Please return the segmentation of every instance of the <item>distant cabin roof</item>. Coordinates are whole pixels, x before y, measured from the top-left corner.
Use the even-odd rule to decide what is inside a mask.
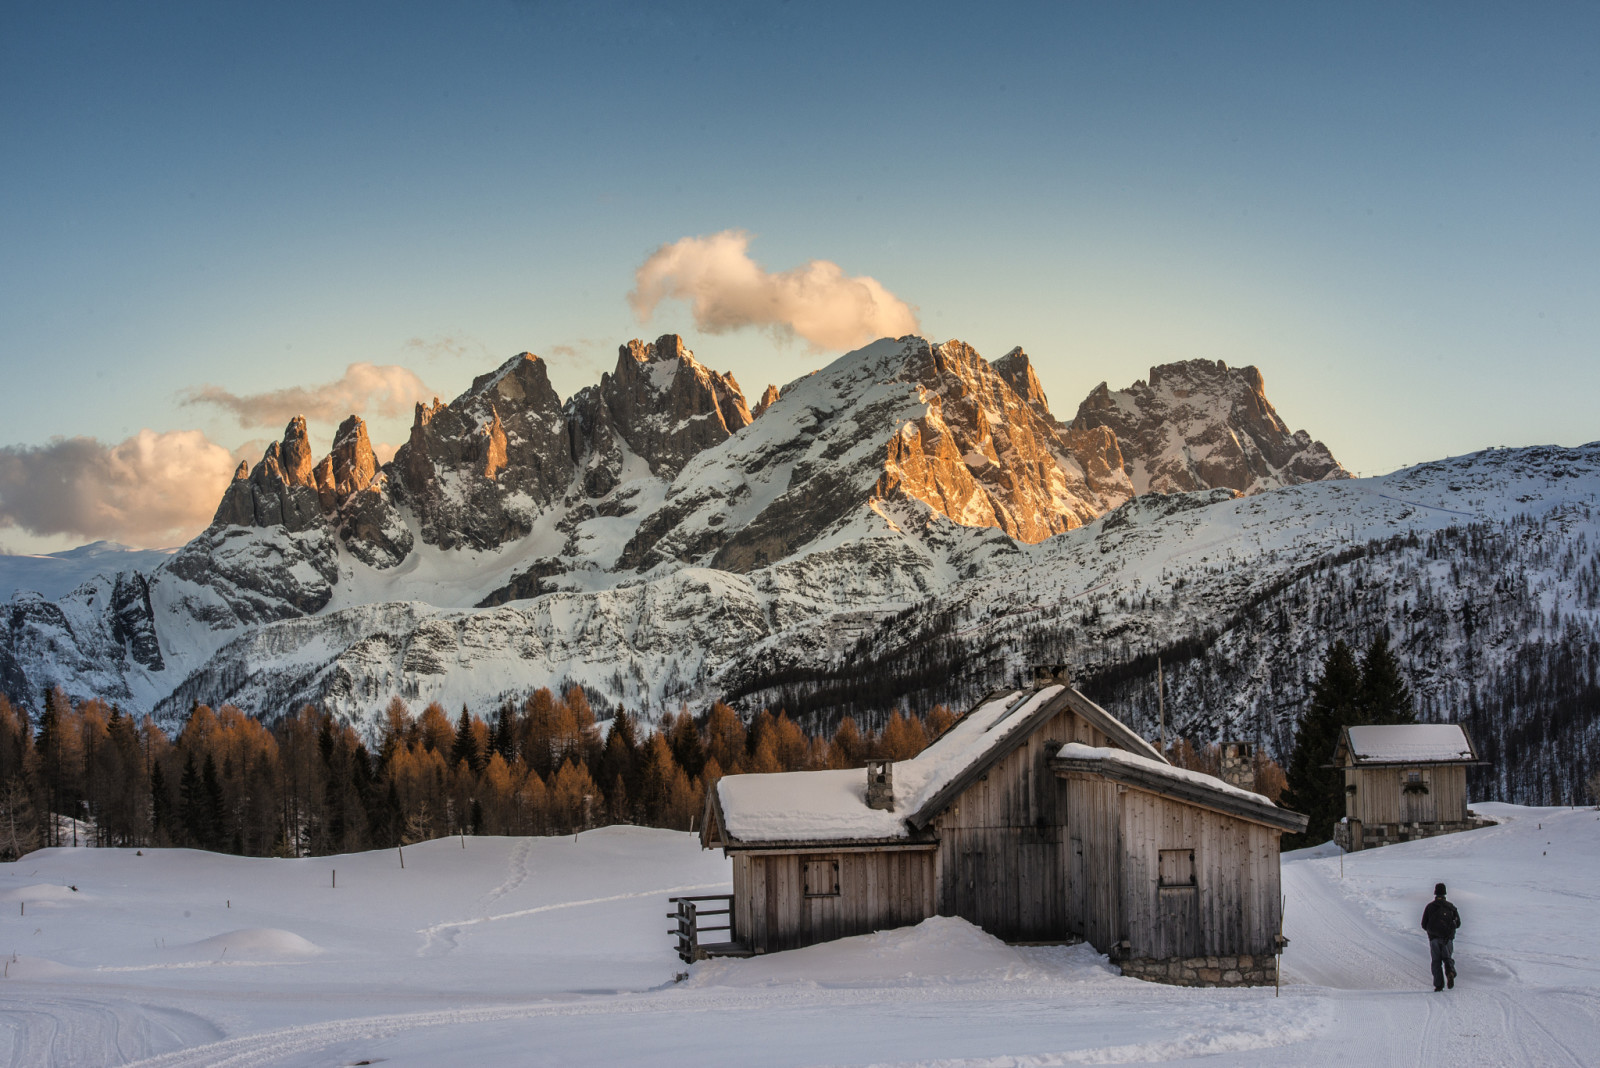
[[[738,844],[908,840],[921,830],[979,774],[1017,746],[1037,727],[1068,707],[1086,718],[1114,741],[1160,762],[1157,751],[1114,717],[1066,685],[1052,684],[1036,690],[1017,689],[994,694],[965,715],[918,756],[892,764],[893,811],[867,808],[865,768],[726,776],[718,781],[713,799],[722,833]]]
[[[1345,728],[1350,764],[1402,764],[1475,762],[1477,756],[1464,729],[1459,724],[1408,724],[1404,725],[1364,725]]]

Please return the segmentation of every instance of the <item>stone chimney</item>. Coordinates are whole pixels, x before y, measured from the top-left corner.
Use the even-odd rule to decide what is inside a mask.
[[[1053,685],[1070,685],[1070,678],[1066,665],[1037,665],[1033,670],[1033,688],[1037,690]]]
[[[1219,778],[1231,785],[1246,790],[1254,790],[1255,775],[1254,762],[1255,743],[1240,741],[1224,741],[1221,746],[1222,753],[1220,763]]]
[[[869,760],[867,767],[867,782],[866,803],[869,808],[878,810],[893,811],[894,807],[892,772],[892,762],[887,760]]]

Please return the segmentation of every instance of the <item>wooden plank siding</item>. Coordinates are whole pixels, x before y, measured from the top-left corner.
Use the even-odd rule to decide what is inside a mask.
[[[1130,957],[1158,958],[1271,953],[1280,909],[1277,830],[1130,788],[1121,795],[1124,868],[1122,888],[1123,937],[1130,945]],[[1194,850],[1194,887],[1161,887],[1160,880],[1161,850]]]
[[[1407,822],[1463,821],[1469,818],[1466,785],[1466,768],[1462,765],[1383,765],[1364,767],[1345,767],[1346,815],[1367,825]],[[1404,787],[1410,771],[1419,772],[1428,789],[1427,793],[1406,794]],[[1357,788],[1352,795],[1347,788],[1353,785]]]
[[[933,854],[929,850],[886,850],[872,852],[735,854],[735,895],[741,896],[741,870],[746,872],[739,908],[740,940],[760,952],[773,952],[864,933],[914,924],[934,914]],[[838,894],[806,896],[804,876],[806,862],[838,862]]]
[[[1098,747],[1108,744],[1105,734],[1064,708],[963,792],[935,822],[940,844],[937,856],[938,910],[941,915],[962,916],[1000,938],[1012,941],[1051,941],[1065,939],[1071,932],[1066,855],[1067,785],[1049,769],[1048,761],[1060,745],[1073,740]]]

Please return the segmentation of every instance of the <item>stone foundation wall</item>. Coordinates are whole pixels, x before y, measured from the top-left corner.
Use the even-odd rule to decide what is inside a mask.
[[[1493,825],[1496,821],[1475,817],[1465,821],[1416,823],[1376,824],[1363,825],[1358,821],[1342,821],[1334,825],[1333,839],[1336,845],[1347,852],[1456,833]]]
[[[1276,976],[1276,958],[1271,955],[1238,955],[1163,959],[1139,958],[1119,962],[1123,975],[1165,984],[1204,987],[1258,986],[1274,984]]]

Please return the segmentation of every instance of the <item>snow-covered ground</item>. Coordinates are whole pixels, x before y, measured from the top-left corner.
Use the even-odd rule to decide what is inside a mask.
[[[1595,1065],[1600,1051],[1600,811],[1482,805],[1500,826],[1344,857],[1313,849],[1286,857],[1287,981],[1283,990],[1182,990],[1122,978],[1088,947],[1009,947],[956,919],[751,960],[702,962],[683,980],[667,934],[667,896],[726,888],[730,865],[683,833],[616,827],[558,839],[448,839],[395,851],[301,860],[231,858],[180,850],[44,850],[1,868],[0,1062],[15,1065],[511,1065],[590,1064],[1007,1066],[1160,1062],[1242,1065]],[[1440,879],[1463,912],[1457,990],[1433,994],[1418,915]]]

